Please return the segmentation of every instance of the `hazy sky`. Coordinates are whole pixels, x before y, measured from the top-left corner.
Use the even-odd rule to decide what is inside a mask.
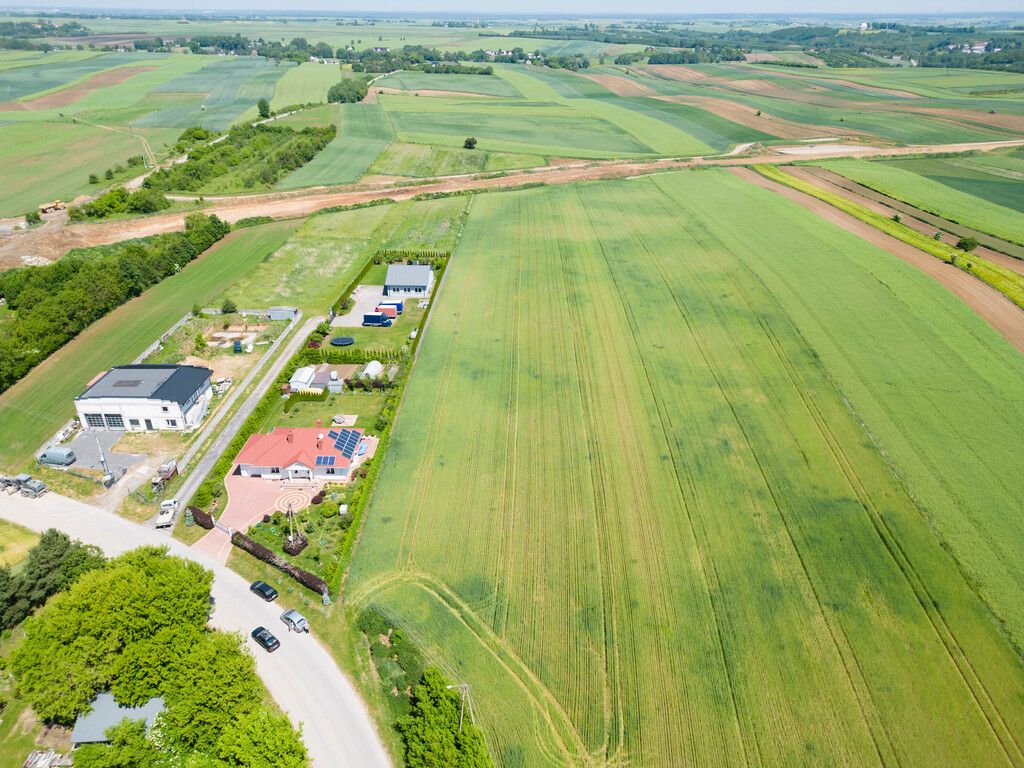
[[[220,10],[286,11],[291,10],[329,11],[334,13],[381,12],[438,12],[522,14],[639,14],[646,13],[693,14],[752,13],[786,14],[827,13],[864,17],[873,14],[928,13],[980,13],[979,7],[987,11],[1021,11],[1021,0],[878,0],[859,2],[849,0],[721,0],[698,2],[683,0],[518,0],[514,2],[491,0],[353,0],[333,3],[329,0],[291,0],[287,4],[277,0],[164,0],[160,2],[144,0],[64,0],[56,5],[47,4],[44,0],[14,0],[10,6],[29,6],[43,9],[96,7],[131,10],[143,8],[153,10],[178,9],[191,11]],[[0,0],[0,8],[7,4]]]

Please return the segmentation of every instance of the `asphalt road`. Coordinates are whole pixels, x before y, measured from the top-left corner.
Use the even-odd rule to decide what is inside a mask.
[[[241,428],[245,421],[264,395],[275,379],[291,358],[305,342],[308,336],[325,317],[313,317],[308,320],[276,354],[276,358],[242,405],[231,417],[204,454],[196,464],[174,497],[180,501],[182,509],[209,473],[215,463]],[[242,392],[248,385],[251,377],[247,377],[238,387],[236,392]],[[187,464],[192,458],[187,453],[181,464]],[[225,413],[232,403],[226,403],[221,413]],[[194,443],[199,446],[205,439],[205,435]],[[268,354],[272,353],[276,347],[272,347]]]
[[[153,530],[139,526],[102,509],[49,492],[38,500],[0,494],[0,517],[36,531],[58,528],[72,537],[98,546],[110,556],[144,545],[167,546],[171,554],[197,562],[214,573],[213,594],[217,605],[210,623],[218,629],[242,633],[255,658],[258,672],[277,703],[296,726],[301,724],[305,741],[315,768],[388,768],[392,764],[367,710],[348,678],[344,675],[327,652],[312,635],[288,633],[279,617],[287,605],[266,603],[248,591],[248,584],[238,575],[198,551]],[[267,654],[252,641],[248,634],[259,624],[270,628],[282,643],[274,654]]]

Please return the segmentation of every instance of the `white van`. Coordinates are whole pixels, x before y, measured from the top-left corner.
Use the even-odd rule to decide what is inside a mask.
[[[48,446],[38,458],[39,463],[44,464],[58,466],[69,466],[75,462],[77,458],[73,450],[69,448],[57,446]]]

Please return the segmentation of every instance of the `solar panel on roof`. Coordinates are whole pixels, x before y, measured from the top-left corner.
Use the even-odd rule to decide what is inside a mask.
[[[316,457],[316,466],[334,466],[335,462],[335,457],[328,455],[320,455]]]
[[[338,438],[338,432],[335,430],[330,430],[328,433],[328,438],[333,440]]]
[[[340,431],[334,445],[346,458],[351,459],[358,443],[360,436],[357,431],[349,429],[344,429]]]

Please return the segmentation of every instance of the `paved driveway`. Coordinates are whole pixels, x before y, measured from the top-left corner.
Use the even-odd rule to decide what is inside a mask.
[[[272,514],[276,511],[287,511],[289,502],[295,512],[308,507],[313,496],[320,489],[319,485],[300,488],[284,486],[281,481],[231,475],[225,478],[227,497],[226,505],[217,522],[230,529],[245,532],[267,514]],[[205,534],[194,546],[221,563],[226,563],[231,550],[230,537],[221,528],[214,528]]]
[[[76,463],[72,466],[99,470],[103,469],[100,462],[100,449],[96,446],[98,441],[108,465],[115,476],[119,476],[119,470],[127,470],[136,464],[146,460],[147,456],[143,454],[128,454],[113,451],[113,446],[122,438],[123,432],[117,431],[81,431],[66,445],[76,453]]]
[[[352,294],[353,305],[347,313],[335,317],[331,323],[332,327],[361,327],[364,314],[374,311],[379,302],[384,299],[383,286],[365,285],[358,285]]]
[[[212,593],[217,601],[211,624],[222,630],[243,633],[256,660],[257,670],[275,700],[295,725],[300,725],[315,768],[387,768],[392,765],[361,698],[328,653],[313,636],[287,633],[278,616],[288,605],[264,603],[249,592],[247,583],[237,574],[198,551],[153,530],[144,528],[101,509],[51,492],[38,499],[0,495],[0,517],[36,531],[57,528],[78,539],[101,547],[110,556],[144,545],[167,546],[171,554],[198,562],[215,574]],[[280,650],[268,655],[248,637],[257,624],[271,628],[282,643]]]

